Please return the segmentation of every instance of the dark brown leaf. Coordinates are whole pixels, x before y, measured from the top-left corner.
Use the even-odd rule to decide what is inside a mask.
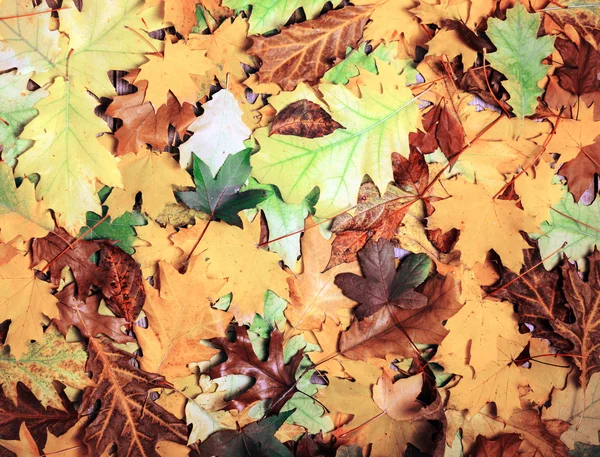
[[[88,345],[89,357],[86,368],[92,372],[95,386],[85,388],[80,414],[85,415],[99,402],[99,410],[86,430],[84,441],[87,445],[90,455],[102,455],[115,443],[118,457],[160,457],[154,446],[160,441],[169,441],[186,445],[188,436],[187,427],[182,421],[156,404],[149,396],[150,389],[173,387],[161,376],[146,372],[134,367],[129,362],[134,356],[114,347],[109,340],[102,338],[91,338]]]
[[[51,263],[49,269],[52,282],[55,286],[59,286],[62,269],[67,266],[72,270],[77,286],[77,297],[81,300],[85,300],[89,294],[90,288],[93,284],[100,286],[105,282],[107,272],[90,261],[90,256],[99,250],[100,246],[97,242],[80,240],[73,244],[75,239],[60,227],[43,238],[33,239],[33,264],[35,265],[44,260]]]
[[[103,243],[100,253],[100,267],[107,271],[106,281],[102,285],[101,289],[106,301],[107,306],[117,317],[123,317],[129,324],[129,328],[135,322],[145,302],[146,294],[143,284],[142,272],[138,263],[128,254],[118,247],[107,243]]]
[[[413,290],[426,279],[434,263],[425,254],[410,255],[404,258],[397,272],[395,266],[394,249],[391,243],[385,240],[380,240],[376,242],[370,241],[358,254],[359,263],[365,278],[351,273],[342,273],[337,275],[334,282],[341,289],[344,294],[359,304],[355,309],[355,316],[359,319],[371,316],[385,306],[390,305],[413,310],[421,308],[427,305],[427,297]]]
[[[294,355],[288,364],[284,364],[283,347],[283,333],[275,329],[271,334],[269,346],[269,354],[266,361],[261,361],[256,355],[254,351],[246,329],[243,325],[235,327],[236,335],[236,341],[232,343],[226,338],[215,338],[210,341],[225,351],[227,360],[211,369],[208,374],[213,378],[221,377],[233,374],[239,374],[253,377],[256,381],[249,389],[231,401],[232,406],[240,411],[257,400],[272,399],[270,411],[277,414],[285,404],[294,394],[297,390],[295,384],[296,379],[295,375],[303,356],[303,350]]]
[[[463,149],[466,144],[463,128],[459,120],[453,107],[442,100],[439,104],[431,108],[423,117],[423,127],[426,132],[419,131],[409,134],[410,144],[417,148],[423,153],[432,153],[439,148],[444,153],[447,158],[451,158]]]
[[[570,40],[558,38],[555,42],[555,47],[559,52],[563,61],[563,66],[556,69],[554,73],[558,78],[560,86],[579,97],[584,97],[584,101],[589,105],[592,101],[597,100],[600,93],[600,81],[597,77],[597,70],[600,66],[600,52],[592,47],[587,41],[582,40],[578,46]],[[600,38],[600,31],[598,35]]]
[[[429,170],[423,155],[411,148],[408,159],[397,153],[392,153],[392,161],[394,181],[400,189],[418,196],[423,193],[429,183]]]
[[[252,37],[253,43],[248,53],[261,59],[262,65],[258,73],[259,83],[277,83],[283,90],[291,91],[301,82],[316,83],[334,63],[338,59],[345,58],[348,45],[355,48],[362,35],[363,29],[372,11],[372,6],[348,6],[338,10],[333,10],[318,18],[290,26],[277,35],[269,37]]]
[[[104,316],[98,313],[98,307],[103,296],[97,294],[87,297],[86,301],[81,301],[75,297],[75,284],[70,284],[55,295],[58,300],[58,308],[60,315],[60,319],[54,319],[56,326],[65,336],[71,326],[76,326],[84,337],[90,338],[103,334],[120,343],[124,343],[135,340],[121,332],[121,327],[127,325],[127,321],[121,318],[109,316]]]
[[[592,144],[582,147],[580,151],[576,157],[563,165],[559,170],[559,174],[563,176],[567,179],[567,183],[569,190],[578,202],[583,194],[593,181],[596,174],[600,174],[600,143],[596,142]]]
[[[315,103],[305,99],[294,102],[278,112],[271,125],[270,135],[277,134],[298,136],[308,138],[319,138],[333,133],[337,128],[345,128],[333,119],[322,107]]]

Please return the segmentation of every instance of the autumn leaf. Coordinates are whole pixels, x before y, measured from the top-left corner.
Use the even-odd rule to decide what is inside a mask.
[[[489,457],[516,457],[520,446],[521,446],[522,441],[517,434],[504,434],[495,439],[489,439],[483,436],[478,436],[473,453],[474,456]]]
[[[337,128],[345,128],[333,119],[322,107],[309,100],[300,100],[289,105],[277,114],[272,121],[270,135],[276,134],[300,136],[306,138],[316,138],[325,136],[333,133]]]
[[[163,377],[137,369],[128,363],[133,358],[130,354],[115,348],[108,340],[91,338],[88,345],[89,357],[86,368],[93,373],[92,380],[96,386],[85,388],[81,410],[86,411],[97,402],[101,404],[98,413],[86,429],[84,441],[92,455],[100,455],[115,443],[122,454],[126,456],[159,456],[154,447],[160,441],[170,441],[183,444],[187,443],[187,428],[185,424],[159,406],[148,397],[149,389],[171,386]]]
[[[559,7],[551,6],[546,13],[550,20],[550,24],[545,24],[545,29],[556,30],[560,30],[572,28],[586,41],[595,49],[598,49],[598,43],[594,33],[600,24],[599,15],[595,9],[596,3],[592,0],[567,0]]]

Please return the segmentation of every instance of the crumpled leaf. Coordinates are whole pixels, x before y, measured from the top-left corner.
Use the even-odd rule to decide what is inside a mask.
[[[345,128],[333,119],[320,105],[305,99],[290,104],[276,115],[271,124],[271,128],[270,135],[276,134],[300,136],[306,138],[319,138],[333,133],[337,128]]]

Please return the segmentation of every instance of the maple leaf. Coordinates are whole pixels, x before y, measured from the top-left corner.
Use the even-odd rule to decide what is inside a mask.
[[[0,368],[3,374],[1,385],[6,396],[16,404],[18,400],[17,383],[21,382],[30,389],[44,407],[50,406],[59,409],[63,408],[61,397],[53,386],[53,381],[56,380],[72,387],[81,389],[91,384],[86,374],[84,368],[87,356],[82,343],[67,343],[62,335],[54,326],[50,326],[44,334],[44,338],[39,342],[28,342],[28,352],[17,360],[8,352],[8,346],[4,346],[0,354]]]
[[[186,36],[192,32],[193,27],[197,25],[196,11],[197,5],[201,2],[198,0],[164,0],[164,17],[165,21],[171,22],[179,33],[184,36]]]
[[[346,127],[322,138],[308,139],[298,137],[274,135],[269,137],[267,128],[261,128],[255,131],[254,137],[262,148],[252,157],[253,176],[262,182],[272,182],[278,186],[285,201],[298,204],[317,185],[320,190],[320,197],[316,207],[316,215],[323,217],[332,216],[353,206],[357,199],[361,178],[368,173],[378,188],[383,189],[392,178],[392,166],[388,155],[394,151],[406,156],[408,152],[408,139],[406,134],[413,129],[417,114],[417,106],[399,76],[397,86],[386,82],[381,90],[378,83],[360,86],[361,98],[355,96],[342,86],[322,84],[319,88],[333,118]],[[280,99],[291,102],[289,95],[281,94]],[[271,104],[278,103],[277,97],[272,97]]]
[[[373,73],[377,73],[377,67],[374,53],[365,53],[366,43],[362,43],[357,50],[347,46],[345,58],[337,63],[325,73],[322,79],[337,84],[348,84],[349,80],[359,75],[361,70],[365,70]],[[383,49],[385,46],[381,46],[376,49]]]
[[[75,295],[75,284],[73,283],[65,287],[54,296],[58,299],[58,309],[60,317],[53,321],[62,334],[66,336],[70,327],[75,326],[79,329],[80,333],[87,338],[94,337],[102,333],[109,337],[118,343],[126,343],[134,339],[126,335],[121,331],[121,327],[127,325],[127,321],[121,318],[101,315],[98,311],[102,297],[98,294],[90,296],[84,301],[77,299]]]
[[[230,430],[220,431],[212,435],[204,442],[199,447],[199,451],[208,455],[219,457],[231,456],[232,457],[252,457],[260,455],[266,457],[292,457],[291,452],[278,440],[274,436],[275,433],[292,413],[292,411],[287,411],[275,416],[267,417],[248,425],[240,430]]]
[[[286,403],[297,392],[296,373],[303,357],[303,350],[298,351],[286,365],[284,361],[283,348],[283,333],[278,330],[271,332],[269,345],[268,358],[264,361],[260,360],[255,354],[245,326],[235,326],[236,340],[232,343],[226,338],[215,338],[210,341],[224,350],[227,356],[226,361],[210,369],[208,373],[213,379],[233,374],[250,376],[256,380],[250,388],[234,398],[231,402],[232,406],[240,410],[258,400],[268,399],[272,400],[269,411],[277,414]]]
[[[590,266],[588,280],[584,282],[578,274],[577,267],[572,265],[565,259],[562,266],[563,286],[568,303],[575,316],[575,322],[569,323],[558,320],[552,320],[552,326],[557,333],[570,341],[574,346],[573,352],[583,357],[574,359],[575,364],[581,369],[580,381],[584,389],[593,373],[600,371],[600,354],[597,343],[597,335],[595,315],[598,311],[599,305],[598,300],[600,284],[600,253],[596,248],[588,258]]]
[[[105,219],[96,214],[88,211],[86,218],[86,226],[82,227],[78,236],[84,240],[88,241],[105,240],[113,241],[115,246],[119,247],[128,254],[134,254],[133,245],[137,239],[135,227],[143,226],[147,224],[146,218],[141,214],[137,212],[128,212],[112,220],[110,216],[105,215]]]
[[[253,189],[240,192],[241,188],[250,174],[250,157],[251,149],[247,148],[226,158],[223,165],[214,177],[209,167],[199,157],[194,157],[194,181],[196,185],[196,192],[177,192],[176,194],[188,207],[205,212],[211,219],[218,218],[230,224],[242,227],[242,222],[238,215],[239,211],[254,207],[267,197],[267,192],[260,189]]]
[[[178,134],[182,139],[188,127],[196,118],[192,104],[186,103],[180,104],[172,93],[167,94],[167,104],[160,106],[156,111],[150,102],[144,102],[145,95],[148,85],[148,81],[142,80],[135,84],[137,91],[131,94],[117,96],[107,108],[106,115],[123,120],[123,124],[114,135],[118,143],[116,150],[117,156],[132,152],[136,153],[148,144],[157,149],[164,150],[169,144],[169,124],[173,125]],[[132,71],[129,75],[135,74]]]
[[[528,247],[518,231],[535,231],[537,227],[533,219],[520,209],[511,201],[497,199],[481,191],[480,186],[459,181],[447,181],[444,186],[453,197],[433,204],[436,210],[434,214],[428,218],[428,228],[440,228],[443,232],[457,227],[461,231],[460,236],[455,248],[462,251],[461,260],[467,265],[472,265],[478,261],[482,261],[489,250],[494,249],[500,256],[504,265],[514,271],[520,270],[522,263],[521,252]]]
[[[78,241],[75,246],[71,247],[75,239],[69,235],[62,228],[49,233],[46,237],[35,239],[33,243],[33,264],[37,265],[43,260],[51,263],[49,269],[52,282],[55,286],[59,285],[63,268],[67,266],[71,269],[78,287],[78,298],[83,301],[88,295],[92,284],[103,285],[107,273],[100,267],[90,261],[90,256],[100,249],[100,245],[92,241]]]
[[[358,254],[358,260],[365,278],[352,273],[342,273],[336,276],[335,283],[345,295],[359,303],[354,312],[355,316],[360,319],[371,316],[386,306],[397,306],[401,308],[414,310],[419,309],[427,305],[427,297],[413,290],[426,279],[434,263],[424,254],[410,255],[404,258],[398,271],[395,270],[394,249],[391,243],[384,240],[376,242],[370,241]]]
[[[449,331],[442,326],[443,321],[455,314],[463,306],[457,301],[458,295],[456,280],[451,274],[444,277],[439,276],[429,279],[423,286],[422,294],[428,297],[428,305],[416,310],[407,310],[396,307],[386,306],[374,314],[360,321],[355,319],[346,331],[341,334],[339,341],[339,352],[346,357],[355,360],[365,359],[369,357],[385,358],[387,354],[396,354],[405,357],[415,357],[415,349],[412,343],[433,344],[440,344]]]
[[[154,221],[150,221],[148,225],[135,228],[139,239],[134,246],[135,250],[134,259],[142,266],[142,272],[144,277],[152,276],[155,272],[157,268],[157,263],[161,261],[175,265],[179,265],[183,260],[183,254],[182,250],[175,246],[170,237],[176,233],[173,227],[168,224],[164,229]]]
[[[524,263],[519,276],[505,267],[501,267],[499,281],[492,286],[483,288],[497,298],[508,300],[516,304],[520,323],[526,323],[533,326],[532,335],[552,341],[555,346],[570,349],[570,344],[554,332],[550,322],[556,319],[562,321],[566,319],[567,315],[566,299],[561,287],[557,287],[562,277],[556,269],[549,271],[538,267],[542,260],[539,250],[534,242],[530,242],[531,248],[523,250]]]
[[[472,456],[477,457],[516,457],[522,442],[518,434],[504,434],[492,440],[480,435],[477,438]]]
[[[373,388],[373,400],[381,410],[395,420],[400,421],[413,419],[418,412],[423,408],[423,404],[417,401],[417,398],[423,389],[423,375],[417,375],[404,379],[400,379],[394,382],[390,377],[384,374]]]
[[[77,420],[77,413],[64,394],[59,394],[62,402],[62,409],[57,409],[51,406],[45,407],[39,401],[23,383],[17,383],[16,404],[0,389],[0,426],[2,426],[1,439],[10,440],[16,440],[19,436],[19,430],[22,423],[26,425],[36,443],[41,447],[46,446],[47,431],[56,436],[64,434]],[[0,455],[3,455],[1,449]]]
[[[7,70],[17,68],[18,73],[25,75],[33,71],[40,72],[47,68],[48,62],[54,61],[60,53],[59,43],[60,39],[60,34],[58,30],[51,30],[51,21],[50,8],[45,4],[34,5],[26,0],[18,0],[13,2],[1,2],[0,7],[0,54],[0,70]]]
[[[224,334],[233,314],[211,308],[210,303],[215,302],[218,297],[217,293],[222,287],[226,280],[212,279],[207,278],[207,265],[200,257],[194,257],[190,261],[187,271],[184,275],[179,274],[172,266],[160,262],[157,280],[160,287],[160,293],[145,283],[149,300],[143,310],[148,320],[148,329],[136,328],[135,332],[144,355],[139,361],[142,369],[160,374],[171,380],[189,374],[188,363],[211,359],[219,351],[200,344],[200,340],[213,338]]]
[[[574,196],[576,201],[579,201],[586,190],[595,179],[596,174],[600,174],[600,142],[594,142],[593,144],[582,147],[577,157],[564,164],[560,169],[560,174],[566,178],[569,190]]]
[[[193,154],[207,165],[212,175],[216,176],[228,157],[244,148],[244,141],[250,136],[251,131],[242,120],[243,113],[239,106],[235,97],[228,89],[222,89],[213,96],[211,100],[203,105],[204,112],[187,128],[194,133],[185,143],[180,146],[180,163],[184,168],[192,165]]]
[[[96,135],[107,130],[106,124],[92,113],[97,104],[83,87],[70,80],[66,81],[62,78],[57,78],[49,89],[50,95],[34,105],[41,113],[25,127],[22,137],[36,141],[32,147],[19,156],[15,174],[20,175],[40,174],[40,180],[36,188],[36,196],[39,201],[42,197],[55,212],[59,223],[71,234],[77,233],[80,227],[85,224],[85,215],[87,211],[101,212],[101,205],[96,193],[96,183],[101,182],[107,185],[120,187],[122,183],[115,159],[97,140]],[[77,199],[70,198],[76,191]]]
[[[41,323],[45,316],[51,319],[57,317],[56,300],[50,293],[52,289],[51,284],[38,279],[30,268],[30,257],[21,253],[14,253],[10,259],[5,259],[0,267],[0,279],[4,285],[0,290],[0,312],[3,319],[12,319],[6,338],[6,344],[10,345],[11,352],[16,358],[20,358],[28,350],[28,341],[32,340],[41,341],[44,335]]]
[[[339,265],[324,272],[329,256],[330,244],[316,229],[307,229],[301,239],[303,270],[302,274],[287,278],[290,291],[290,302],[285,310],[285,315],[294,328],[301,330],[321,329],[327,315],[336,323],[340,322],[339,318],[336,313],[340,310],[349,309],[355,306],[354,301],[344,296],[334,284],[335,276],[342,273],[359,273],[358,263]],[[312,218],[307,218],[306,227],[312,227]]]
[[[0,242],[9,242],[19,236],[27,240],[44,236],[54,228],[54,223],[44,201],[37,202],[34,195],[35,191],[33,183],[25,178],[20,186],[16,187],[14,178],[11,168],[4,162],[0,162]]]
[[[36,457],[41,457],[37,444],[28,429],[25,423],[21,423],[19,431],[19,440],[8,440],[0,439],[0,446],[11,452],[15,453],[17,457],[27,457],[31,456]]]
[[[148,55],[149,61],[142,66],[135,80],[148,80],[148,86],[145,92],[144,102],[151,102],[156,108],[167,103],[168,91],[172,92],[181,104],[185,102],[193,104],[197,101],[198,85],[195,81],[203,79],[210,64],[205,52],[192,50],[182,41],[173,44],[168,38],[165,42],[165,48],[163,54],[158,56]],[[173,81],[178,80],[177,85],[165,86],[165,81]]]
[[[315,103],[305,99],[293,103],[277,113],[271,124],[270,135],[276,134],[300,136],[306,138],[319,138],[333,133],[337,128],[345,128],[333,119],[323,108]]]
[[[118,166],[122,176],[123,184],[123,189],[114,188],[105,202],[113,216],[119,216],[125,212],[131,210],[135,203],[136,196],[138,192],[142,193],[144,211],[151,217],[155,219],[167,204],[176,202],[173,192],[173,186],[192,186],[192,181],[188,173],[181,169],[168,152],[157,153],[145,148],[135,154],[131,153],[123,156]]]
[[[520,198],[520,202],[525,212],[536,218],[535,219],[538,225],[550,217],[551,207],[559,202],[564,192],[563,187],[554,183],[554,171],[547,163],[539,163],[533,172],[531,169],[526,177],[522,176],[514,182],[514,188]]]
[[[538,98],[544,91],[538,87],[538,82],[547,74],[549,66],[539,62],[553,52],[554,38],[549,36],[535,38],[540,25],[541,20],[537,15],[529,13],[523,4],[516,3],[514,7],[507,11],[507,18],[504,22],[493,17],[488,23],[488,29],[486,33],[497,48],[496,52],[487,55],[487,60],[498,70],[503,73],[509,80],[503,83],[509,94],[514,113],[521,119],[534,113]]]
[[[2,150],[2,160],[11,166],[15,166],[17,157],[31,146],[31,142],[24,139],[18,139],[25,125],[33,119],[39,112],[32,107],[49,94],[43,89],[32,91],[27,90],[27,84],[32,74],[17,75],[15,71],[0,75],[0,91],[3,101],[3,105],[0,109],[0,117],[3,121],[0,125],[0,146]]]
[[[89,358],[85,369],[93,373],[92,380],[96,386],[85,388],[81,409],[86,411],[99,401],[100,407],[98,413],[86,429],[84,441],[91,455],[99,455],[105,452],[111,445],[116,444],[120,454],[127,456],[139,456],[160,457],[154,448],[159,441],[170,441],[183,444],[187,443],[187,428],[185,424],[156,404],[148,395],[150,389],[172,387],[162,376],[139,370],[128,363],[133,357],[128,353],[113,347],[109,340],[91,338],[88,345]]]
[[[344,58],[348,46],[355,47],[362,35],[363,28],[369,18],[372,8],[367,6],[355,7],[350,6],[328,12],[319,18],[299,24],[295,24],[283,30],[280,34],[270,37],[252,37],[252,45],[248,51],[252,55],[260,58],[262,62],[258,75],[259,83],[276,83],[284,90],[292,90],[301,82],[316,83],[332,65],[335,59]]]

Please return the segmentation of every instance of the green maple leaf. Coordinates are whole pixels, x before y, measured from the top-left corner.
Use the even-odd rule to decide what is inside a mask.
[[[548,271],[558,265],[564,254],[571,260],[577,262],[580,269],[584,269],[586,264],[585,258],[591,252],[594,247],[600,246],[600,234],[595,227],[600,227],[600,202],[597,198],[590,206],[575,203],[572,193],[566,192],[560,202],[553,206],[550,212],[550,220],[542,223],[540,227],[542,234],[531,234],[532,238],[537,239],[541,255],[544,259],[544,266]],[[560,249],[566,240],[567,244],[564,249]],[[553,255],[550,254],[557,250],[561,251]]]
[[[83,238],[85,240],[109,240],[116,241],[115,245],[119,247],[129,254],[133,254],[135,251],[133,245],[137,239],[136,232],[134,226],[142,226],[148,224],[145,218],[141,213],[135,212],[127,212],[111,221],[110,216],[96,226],[101,218],[98,214],[92,212],[88,212],[86,218],[86,226],[82,227],[80,232],[80,236],[88,232]],[[106,210],[107,206],[102,208]]]
[[[278,30],[284,26],[295,11],[299,8],[303,8],[307,21],[316,18],[321,12],[326,1],[322,0],[294,0],[290,1],[286,0],[224,0],[223,4],[235,10],[247,9],[248,5],[252,5],[252,9],[249,21],[249,35],[260,34],[274,30]],[[340,4],[340,0],[333,1],[333,8]]]
[[[380,189],[385,189],[393,177],[390,155],[392,151],[408,156],[408,133],[416,130],[418,109],[410,90],[403,85],[404,78],[398,77],[402,82],[395,86],[384,83],[382,92],[376,83],[360,87],[361,98],[357,97],[344,86],[325,84],[319,86],[333,118],[346,127],[324,137],[311,139],[293,136],[275,134],[270,137],[268,127],[256,129],[254,136],[260,146],[259,152],[252,157],[253,176],[261,182],[270,182],[276,185],[287,203],[300,203],[315,187],[319,187],[320,197],[316,207],[316,215],[320,217],[330,217],[353,206],[357,200],[359,188],[364,175],[368,174]],[[281,93],[271,104],[282,98],[289,103],[294,102],[288,93]],[[321,102],[324,109],[328,108]]]
[[[503,84],[510,95],[510,102],[514,112],[519,118],[523,118],[534,113],[538,98],[544,91],[538,87],[538,82],[545,77],[550,66],[541,64],[541,60],[553,52],[554,37],[546,36],[537,38],[537,34],[541,21],[539,14],[530,14],[522,4],[517,2],[514,8],[507,11],[507,19],[503,21],[495,18],[489,19],[487,34],[497,48],[496,53],[488,54],[487,59],[494,68],[504,74],[508,78]]]
[[[375,59],[373,53],[367,54],[365,52],[366,43],[363,43],[359,48],[355,50],[351,47],[347,47],[346,57],[340,62],[327,71],[323,77],[324,80],[329,81],[335,84],[347,84],[349,79],[359,75],[361,69],[365,70],[371,73],[377,73],[377,68]]]
[[[253,457],[257,456],[272,457],[292,457],[291,453],[274,435],[275,433],[292,413],[292,411],[287,411],[276,416],[272,416],[250,424],[238,431],[230,430],[223,430],[215,433],[199,446],[200,455],[211,455],[219,457]]]
[[[176,194],[184,204],[191,208],[205,212],[213,219],[218,218],[232,225],[242,226],[242,222],[238,215],[241,210],[252,208],[267,198],[269,194],[266,190],[258,189],[249,190],[241,192],[241,188],[247,180],[251,170],[250,163],[251,149],[248,148],[228,157],[214,178],[209,167],[200,159],[194,155],[194,179],[196,186],[196,191],[178,192]]]

